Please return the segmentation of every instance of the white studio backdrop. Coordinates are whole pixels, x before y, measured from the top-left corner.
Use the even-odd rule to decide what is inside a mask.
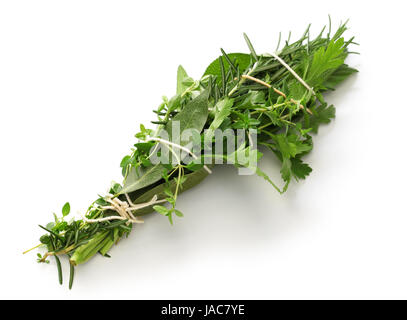
[[[407,244],[405,197],[405,171],[406,68],[404,32],[407,26],[402,1],[345,1],[337,2],[315,1],[252,1],[1,1],[0,6],[0,165],[1,231],[0,298],[105,299],[260,299],[407,298]],[[361,71],[328,96],[327,100],[338,108],[336,121],[322,128],[315,138],[315,148],[306,160],[314,170],[305,182],[292,184],[286,194],[281,196],[258,176],[238,176],[234,167],[220,167],[200,185],[182,195],[177,203],[186,216],[171,227],[166,219],[154,213],[125,240],[111,251],[112,259],[97,257],[77,269],[73,291],[58,285],[55,265],[36,264],[35,253],[22,256],[22,251],[36,245],[42,232],[36,225],[48,223],[66,201],[70,202],[74,213],[85,210],[98,193],[104,193],[112,180],[120,180],[120,161],[135,141],[134,135],[141,123],[148,124],[163,95],[174,95],[177,65],[182,64],[192,77],[199,78],[209,63],[218,56],[220,46],[228,52],[248,52],[241,32],[248,34],[258,52],[273,51],[281,30],[286,37],[291,29],[294,38],[302,34],[308,23],[312,23],[312,34],[316,35],[327,21],[330,13],[334,26],[350,18],[348,36],[355,35],[360,56],[351,56],[347,62]],[[261,167],[278,181],[278,166],[272,155],[266,153]],[[68,275],[67,262],[63,261],[66,283]]]

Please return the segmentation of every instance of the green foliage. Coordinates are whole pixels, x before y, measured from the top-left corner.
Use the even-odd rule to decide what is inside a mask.
[[[178,95],[180,95],[191,85],[185,84],[185,82],[189,78],[184,68],[180,65],[178,68],[177,75],[177,85],[176,94]]]
[[[208,115],[208,92],[209,91],[205,90],[197,97],[186,104],[185,107],[166,124],[165,129],[169,136],[169,140],[171,140],[173,132],[172,131],[172,125],[174,121],[178,121],[181,134],[185,130],[196,130],[197,132],[201,132],[206,122]],[[189,142],[181,141],[180,145],[185,145]]]
[[[327,124],[331,122],[331,120],[335,118],[335,107],[332,105],[328,106],[325,102],[323,104],[319,106],[312,109],[313,111],[313,115],[311,116],[306,115],[304,121],[305,127],[310,128],[313,133],[318,133],[319,126],[322,124]]]
[[[215,130],[219,128],[223,130],[243,131],[244,135],[236,150],[228,153],[227,148],[218,154],[212,154],[210,159],[230,163],[239,168],[248,168],[269,183],[280,193],[285,192],[292,181],[306,178],[313,171],[303,158],[314,148],[311,133],[317,133],[320,126],[329,123],[335,116],[335,108],[325,102],[322,93],[332,89],[357,71],[344,63],[349,53],[348,46],[353,44],[353,38],[345,40],[343,35],[347,27],[343,23],[334,34],[321,32],[316,38],[310,39],[309,26],[301,38],[294,42],[286,41],[284,46],[278,51],[278,56],[296,72],[307,85],[301,82],[273,55],[257,53],[248,37],[243,35],[251,54],[239,53],[228,54],[221,48],[221,55],[208,66],[202,78],[198,80],[191,79],[182,66],[178,66],[176,93],[172,98],[163,97],[161,104],[154,111],[157,117],[156,130],[148,129],[141,123],[139,132],[134,136],[138,139],[130,153],[122,158],[120,165],[124,179],[122,184],[114,182],[110,187],[108,196],[99,196],[89,207],[85,214],[87,219],[67,221],[63,220],[70,212],[70,204],[66,203],[62,209],[62,218],[55,215],[53,221],[41,228],[47,233],[40,238],[40,243],[49,250],[44,256],[37,254],[38,262],[49,263],[47,256],[53,255],[56,261],[60,283],[62,283],[62,270],[58,256],[67,255],[70,261],[70,276],[69,287],[73,286],[74,266],[84,263],[98,253],[109,258],[108,251],[121,239],[128,236],[134,226],[115,206],[119,203],[144,204],[143,208],[136,209],[130,212],[137,217],[153,212],[164,215],[172,225],[175,217],[183,217],[183,213],[176,207],[178,196],[183,192],[201,183],[209,174],[209,169],[197,161],[184,164],[181,160],[175,164],[152,164],[150,151],[158,148],[161,143],[154,140],[165,129],[172,136],[172,123],[179,120],[181,132],[190,128],[198,132],[201,149],[211,147],[202,143],[209,140],[211,146]],[[276,183],[256,165],[263,155],[255,148],[249,135],[253,131],[257,132],[257,143],[270,149],[280,162],[281,182]],[[190,141],[181,141],[181,146],[186,146]],[[149,203],[155,198],[159,202]]]
[[[342,65],[338,67],[335,71],[330,74],[324,82],[323,85],[326,89],[334,90],[335,87],[354,73],[358,72],[359,71],[355,69],[350,67],[346,64],[342,64]]]
[[[137,168],[132,168],[129,173],[124,183],[123,187],[120,191],[120,194],[129,193],[136,191],[140,189],[151,185],[160,180],[161,180],[163,172],[166,170],[162,164],[157,164],[147,169],[141,176],[138,172]]]
[[[312,60],[311,66],[308,72],[306,79],[307,82],[310,86],[315,87],[319,86],[328,79],[331,73],[342,65],[346,56],[344,53],[344,40],[345,39],[341,38],[335,41],[331,40],[326,48],[321,46],[315,53]]]
[[[64,217],[68,215],[69,215],[70,211],[70,203],[68,202],[66,203],[65,204],[62,209],[62,214]]]
[[[176,182],[173,178],[167,182],[164,182],[154,187],[135,198],[133,202],[137,204],[146,202],[150,200],[156,194],[159,200],[164,199],[168,197],[168,193],[165,192],[170,188],[171,192],[174,193],[176,189]],[[194,172],[189,173],[184,176],[186,179],[183,185],[182,191],[180,190],[179,194],[186,191],[202,182],[208,175],[208,173],[205,169],[201,169]],[[136,215],[142,215],[150,213],[155,211],[150,207],[139,210]]]
[[[295,178],[300,179],[304,179],[310,174],[312,170],[309,166],[309,165],[303,162],[299,157],[296,157],[291,159],[291,173]]]
[[[218,101],[214,107],[214,118],[208,129],[205,132],[205,138],[206,142],[211,140],[216,129],[218,129],[221,125],[231,113],[231,109],[233,105],[233,99],[231,99],[227,97],[223,99]]]
[[[241,74],[246,70],[251,63],[251,57],[249,54],[237,53],[231,53],[227,55],[229,59],[239,70]],[[217,58],[208,66],[204,73],[204,76],[210,75],[216,77],[216,81],[219,83],[221,82],[222,74],[219,58]],[[224,68],[229,68],[230,64],[225,56],[221,56]]]

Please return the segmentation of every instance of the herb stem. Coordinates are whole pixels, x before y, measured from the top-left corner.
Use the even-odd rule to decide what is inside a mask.
[[[33,250],[38,248],[44,244],[41,243],[36,246],[23,252],[23,254],[25,254]]]

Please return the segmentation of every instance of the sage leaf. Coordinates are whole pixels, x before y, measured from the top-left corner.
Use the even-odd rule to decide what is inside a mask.
[[[189,129],[194,129],[201,132],[206,122],[208,115],[208,91],[206,90],[194,99],[187,103],[183,109],[170,121],[169,121],[165,127],[165,129],[169,135],[171,141],[172,135],[172,124],[176,121],[178,121],[180,125],[180,133],[182,134],[183,131]]]
[[[165,169],[161,164],[157,164],[147,169],[140,177],[135,168],[131,169],[127,178],[122,188],[119,193],[120,194],[130,193],[140,189],[148,186],[160,180]]]
[[[180,95],[189,87],[183,83],[188,77],[188,75],[185,70],[180,64],[177,71],[177,83],[176,94],[178,95]]]

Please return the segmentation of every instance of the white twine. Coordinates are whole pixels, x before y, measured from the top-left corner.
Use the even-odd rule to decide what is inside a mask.
[[[111,210],[117,212],[119,216],[111,216],[102,218],[94,219],[90,219],[85,216],[82,216],[83,220],[88,223],[95,223],[114,220],[128,220],[128,224],[133,223],[139,224],[144,222],[140,217],[134,216],[132,212],[161,203],[167,202],[167,200],[157,200],[158,198],[156,194],[150,201],[144,203],[136,204],[133,203],[127,193],[125,195],[127,201],[123,201],[118,198],[110,194],[105,197],[106,201],[112,205],[106,206],[99,207],[103,210]],[[178,148],[188,153],[197,160],[198,158],[192,151],[187,148],[182,146],[160,138],[150,138],[145,141],[156,141],[165,144],[168,148],[168,145]],[[205,165],[204,166],[205,170],[210,174],[213,172]],[[173,152],[179,163],[180,163],[180,160],[174,152],[169,148]]]
[[[294,71],[288,64],[275,53],[271,53],[271,55],[283,65],[298,81],[307,89],[314,95],[315,95],[315,93],[313,89]]]
[[[101,209],[104,210],[112,210],[118,213],[120,216],[112,216],[96,219],[89,219],[85,216],[83,216],[83,220],[88,223],[95,223],[114,220],[128,220],[128,224],[131,223],[145,223],[142,219],[133,215],[132,211],[136,211],[146,207],[149,207],[156,204],[166,202],[166,200],[157,200],[157,194],[149,201],[144,203],[136,204],[133,203],[128,195],[129,194],[125,194],[127,201],[121,201],[118,197],[115,198],[110,194],[106,196],[105,200],[111,204],[111,206],[102,206]]]

